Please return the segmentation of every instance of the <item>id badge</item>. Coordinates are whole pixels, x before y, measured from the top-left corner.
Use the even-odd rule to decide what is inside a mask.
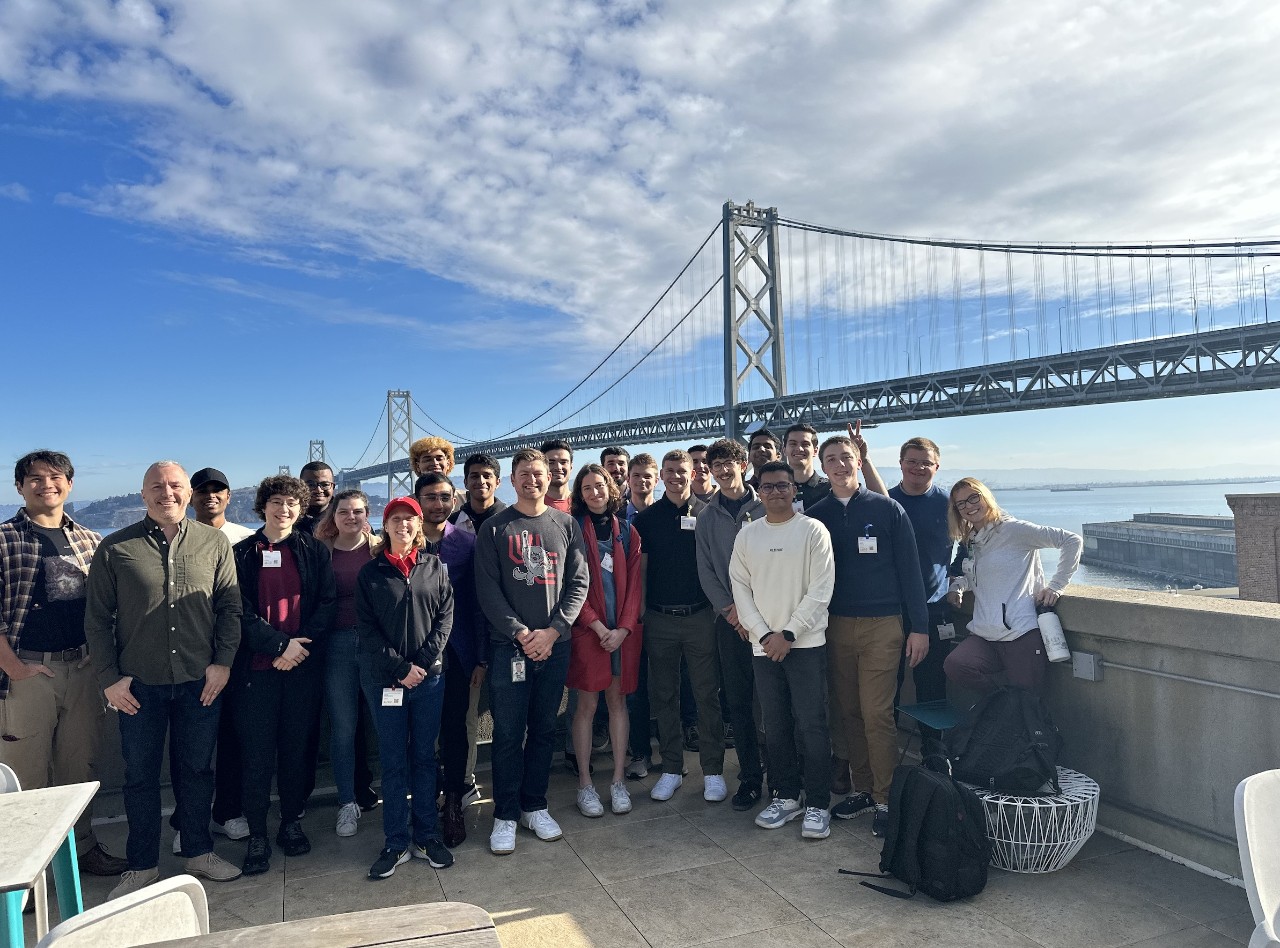
[[[404,691],[399,688],[386,687],[382,691],[382,707],[399,707],[403,705],[404,697]]]
[[[281,551],[275,550],[262,550],[262,568],[280,568],[282,565],[282,556]]]
[[[874,554],[878,552],[878,538],[869,536],[858,537],[858,552],[861,554]]]
[[[526,681],[526,660],[523,656],[512,657],[511,664],[511,679],[513,683],[520,683]]]
[[[938,626],[938,638],[943,641],[955,639],[956,635],[955,625],[951,622],[943,623]]]
[[[601,558],[600,565],[602,570],[611,573],[613,572],[613,556],[609,553],[604,553]]]
[[[804,513],[804,504],[803,500],[798,499],[793,501],[792,508],[795,513]]]
[[[682,515],[680,519],[680,529],[683,531],[692,531],[696,529],[696,516]]]

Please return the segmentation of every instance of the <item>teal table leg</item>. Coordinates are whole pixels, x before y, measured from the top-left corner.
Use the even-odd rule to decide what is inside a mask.
[[[0,938],[0,948],[23,948],[25,941],[22,912],[23,890],[4,893],[6,916],[6,923]]]
[[[73,831],[69,833],[53,859],[52,866],[59,908],[60,920],[64,921],[84,911],[78,867],[78,863]]]

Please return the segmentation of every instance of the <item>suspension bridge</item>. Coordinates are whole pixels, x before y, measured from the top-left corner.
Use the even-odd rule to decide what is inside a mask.
[[[515,428],[478,437],[454,432],[419,408],[408,391],[390,391],[382,417],[361,459],[338,473],[345,485],[387,477],[389,495],[410,491],[408,448],[417,433],[440,433],[455,442],[459,457],[479,450],[501,457],[551,438],[563,438],[579,449],[705,440],[803,421],[828,431],[860,418],[871,424],[1280,387],[1280,323],[1269,323],[1268,271],[1280,255],[1280,238],[1144,243],[1032,243],[908,237],[842,230],[780,217],[776,209],[726,203],[719,221],[645,314],[584,376],[543,410]],[[364,460],[385,429],[385,445],[371,465]],[[311,459],[325,458],[323,441],[311,442]]]

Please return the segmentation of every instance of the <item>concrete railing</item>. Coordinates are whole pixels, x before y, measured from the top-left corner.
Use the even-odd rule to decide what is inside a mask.
[[[1057,608],[1073,651],[1100,655],[1101,681],[1074,678],[1071,662],[1052,666],[1046,699],[1066,742],[1061,762],[1094,778],[1101,785],[1100,825],[1237,879],[1241,873],[1234,831],[1233,798],[1236,783],[1250,774],[1280,766],[1280,605],[1073,585]]]

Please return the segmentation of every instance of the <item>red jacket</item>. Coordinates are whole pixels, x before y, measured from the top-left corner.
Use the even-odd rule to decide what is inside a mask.
[[[595,621],[605,622],[605,602],[596,534],[591,518],[580,518],[590,578],[588,596],[572,628],[572,649],[567,685],[586,691],[601,691],[608,687],[612,677],[609,653],[602,648],[591,623]],[[642,632],[641,618],[642,610],[641,538],[633,527],[615,516],[613,520],[613,570],[616,598],[617,628],[624,627],[631,631],[620,647],[622,662],[621,691],[627,695],[637,689]],[[629,556],[621,540],[619,526],[629,531]]]

